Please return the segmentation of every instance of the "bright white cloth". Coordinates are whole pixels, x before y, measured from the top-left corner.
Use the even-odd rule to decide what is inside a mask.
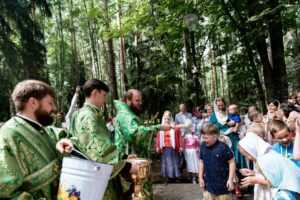
[[[295,192],[300,193],[300,171],[298,167],[291,161],[272,150],[272,146],[266,142],[260,137],[253,133],[249,132],[241,141],[240,139],[239,145],[244,149],[257,160],[257,163],[263,174],[266,178],[272,185],[272,192],[274,198],[275,193],[273,191],[286,190]]]
[[[170,133],[170,137],[173,150],[174,148],[175,150],[175,133],[174,129],[171,129],[169,133]],[[164,137],[165,132],[164,131],[160,131],[160,135],[159,133],[160,139],[160,149],[163,149],[164,146],[165,148]]]

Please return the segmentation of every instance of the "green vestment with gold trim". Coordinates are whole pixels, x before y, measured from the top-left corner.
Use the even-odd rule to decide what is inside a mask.
[[[93,105],[85,103],[83,107],[73,113],[69,129],[72,136],[76,138],[75,142],[81,152],[88,156],[91,160],[103,163],[110,164],[114,166],[112,174],[105,193],[104,199],[111,200],[120,199],[120,195],[126,190],[116,183],[116,178],[122,178],[118,175],[125,165],[125,161],[121,159],[119,152],[111,139],[111,135],[108,130],[105,123],[102,113],[96,108]]]
[[[12,118],[3,125],[0,130],[0,198],[8,199],[29,200],[51,200],[57,198],[58,180],[60,172],[61,164],[58,153],[55,148],[56,141],[50,138],[45,129],[41,127],[39,131],[22,118],[17,116]]]

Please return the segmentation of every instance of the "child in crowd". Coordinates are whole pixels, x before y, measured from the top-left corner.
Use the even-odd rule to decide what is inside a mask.
[[[282,200],[297,200],[297,195],[300,191],[300,169],[289,160],[281,156],[272,150],[272,146],[266,142],[257,135],[251,132],[249,132],[239,143],[239,150],[247,159],[252,161],[255,163],[255,167],[254,171],[249,169],[240,169],[240,171],[246,178],[242,179],[242,185],[245,186],[255,185],[254,192],[254,200],[269,200],[273,199]]]
[[[227,131],[224,132],[224,135],[228,135],[232,133],[238,133],[238,129],[240,125],[241,121],[240,115],[239,113],[238,106],[234,104],[231,104],[228,109],[229,110],[228,119],[233,120],[235,122],[235,126],[234,127],[230,127]]]
[[[197,183],[196,182],[196,175],[198,172],[198,158],[197,153],[199,150],[198,136],[195,135],[195,125],[193,124],[191,128],[186,131],[186,134],[184,138],[184,145],[185,149],[184,151],[185,157],[187,164],[187,171],[188,171],[191,178],[193,184]]]
[[[269,129],[272,135],[276,142],[273,146],[273,150],[285,157],[289,159],[293,162],[299,167],[300,167],[300,160],[294,160],[293,157],[293,149],[294,143],[291,139],[290,136],[290,132],[288,127],[287,124],[282,121],[278,120],[274,120],[270,122]]]
[[[204,189],[203,198],[204,200],[219,199],[233,199],[230,191],[234,189],[233,181],[235,174],[236,165],[233,153],[229,147],[224,143],[219,141],[218,138],[219,131],[216,125],[209,123],[204,125],[202,131],[203,145],[201,145],[199,165],[199,184],[201,189]]]
[[[260,123],[253,123],[248,127],[247,132],[252,132],[259,136],[260,137],[264,140],[266,140],[266,133],[264,124]]]

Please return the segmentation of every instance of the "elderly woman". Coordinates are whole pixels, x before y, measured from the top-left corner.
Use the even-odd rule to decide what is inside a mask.
[[[254,198],[256,200],[261,199],[266,200],[271,199],[278,200],[282,199],[289,200],[297,200],[297,194],[295,193],[300,193],[300,171],[295,164],[288,159],[284,157],[272,150],[272,146],[266,142],[261,138],[255,134],[250,131],[239,143],[239,151],[248,159],[254,161],[255,165],[255,170],[253,171],[246,169],[241,169],[241,173],[247,178],[242,179],[242,185],[247,186],[251,185],[255,185]]]
[[[162,155],[161,162],[162,160],[161,169],[162,174],[168,181],[169,177],[171,179],[175,179],[181,176],[180,167],[180,161],[180,155],[179,153],[183,151],[183,140],[181,134],[181,132],[179,128],[175,128],[168,131],[159,131],[157,135],[156,142],[156,151],[162,153]],[[170,112],[169,111],[165,111],[163,115],[162,122],[162,124],[168,124],[170,125],[174,123]]]

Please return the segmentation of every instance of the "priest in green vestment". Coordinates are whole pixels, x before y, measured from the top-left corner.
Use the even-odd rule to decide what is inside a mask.
[[[58,179],[60,173],[61,163],[60,156],[56,148],[63,154],[65,146],[73,146],[70,140],[63,139],[56,143],[56,140],[52,139],[50,135],[55,135],[55,129],[51,130],[43,127],[51,124],[53,120],[52,114],[56,113],[56,107],[54,103],[54,91],[49,85],[43,82],[35,80],[27,80],[17,84],[12,94],[12,98],[18,115],[13,117],[2,126],[0,130],[0,199],[33,200],[41,200],[39,199],[52,200],[57,199]]]
[[[83,107],[73,113],[69,129],[72,136],[76,138],[75,143],[81,152],[82,152],[91,159],[98,162],[114,165],[113,171],[105,193],[104,199],[113,200],[122,199],[122,194],[126,192],[130,185],[125,181],[124,176],[129,174],[131,168],[131,164],[125,162],[122,158],[123,158],[111,139],[111,135],[108,130],[102,113],[99,109],[104,106],[106,100],[106,96],[109,89],[106,84],[99,80],[95,79],[91,79],[86,82],[83,87],[83,92],[85,96],[85,103]]]
[[[129,154],[135,154],[139,157],[144,157],[145,159],[148,155],[148,150],[149,144],[151,137],[151,133],[154,131],[164,130],[165,131],[170,130],[171,126],[166,124],[160,125],[146,126],[142,125],[138,116],[139,116],[141,112],[142,100],[142,96],[140,91],[135,89],[130,89],[125,93],[123,97],[123,101],[114,100],[114,104],[117,111],[117,115],[115,119],[115,143],[118,150],[119,150],[120,156],[125,156]],[[152,199],[152,185],[150,181],[146,182],[144,187],[145,191],[145,195],[149,197],[148,199]]]

